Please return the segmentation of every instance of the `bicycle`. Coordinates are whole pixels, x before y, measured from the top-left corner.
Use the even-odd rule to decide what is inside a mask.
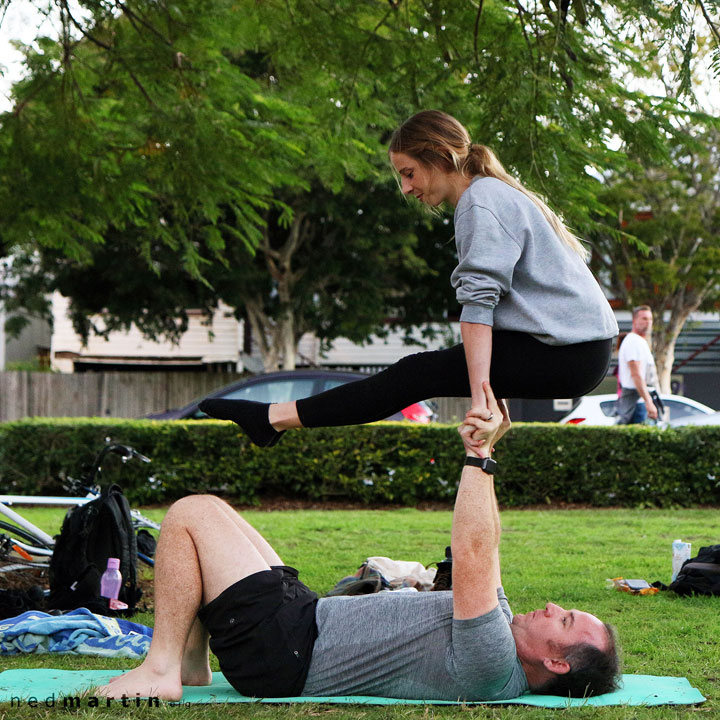
[[[107,439],[105,445],[97,455],[90,469],[82,474],[78,480],[68,476],[62,487],[73,496],[40,496],[0,495],[0,512],[7,520],[0,519],[0,561],[9,561],[6,565],[0,567],[0,574],[28,568],[48,569],[55,544],[55,539],[8,506],[13,503],[50,506],[84,504],[100,496],[101,489],[98,480],[102,473],[103,460],[111,453],[119,455],[123,463],[134,458],[148,464],[152,461],[130,446],[116,443]],[[138,536],[144,531],[160,529],[160,525],[141,514],[137,509],[131,509],[133,528]],[[152,556],[153,547],[150,553],[138,551],[138,558],[150,566],[155,565]],[[155,539],[145,541],[150,547]]]

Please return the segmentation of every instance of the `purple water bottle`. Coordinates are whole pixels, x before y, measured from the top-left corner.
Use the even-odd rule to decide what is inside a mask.
[[[110,557],[107,561],[107,568],[101,577],[100,590],[101,596],[110,599],[117,599],[119,594],[120,589],[122,582],[122,577],[119,569],[120,559]]]

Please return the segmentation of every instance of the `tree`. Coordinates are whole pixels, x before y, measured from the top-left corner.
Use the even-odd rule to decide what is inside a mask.
[[[267,214],[264,236],[253,259],[248,259],[244,246],[228,246],[226,262],[217,260],[203,269],[211,285],[173,271],[178,255],[169,248],[153,248],[154,266],[150,269],[143,258],[132,252],[138,239],[128,229],[108,235],[108,242],[93,248],[91,273],[85,265],[66,259],[60,250],[46,250],[38,256],[15,255],[15,275],[23,279],[15,289],[17,297],[32,296],[55,289],[74,300],[71,317],[76,328],[85,338],[91,333],[104,334],[136,324],[149,335],[176,337],[187,327],[187,308],[202,309],[209,315],[219,298],[235,309],[239,317],[247,317],[258,340],[266,371],[293,366],[296,346],[302,334],[312,329],[326,344],[340,335],[362,343],[371,333],[381,331],[387,323],[411,327],[432,318],[443,319],[455,302],[448,280],[453,260],[446,243],[437,245],[437,227],[399,199],[393,182],[383,187],[355,181],[337,195],[318,186],[310,196],[284,197],[282,201],[296,210],[290,217],[279,211]],[[444,283],[434,282],[439,275]]]
[[[596,266],[611,281],[614,294],[634,305],[649,304],[654,315],[653,347],[662,392],[669,393],[676,341],[691,312],[715,309],[720,298],[720,128],[703,129],[695,127],[683,139],[671,142],[670,163],[659,166],[638,160],[627,172],[610,176],[602,201],[617,211],[620,239],[608,234],[595,236],[594,259]]]
[[[61,22],[57,38],[40,40],[40,52],[27,48],[29,78],[16,87],[16,110],[4,117],[0,143],[0,208],[5,219],[0,242],[22,260],[15,267],[42,267],[46,278],[84,272],[95,276],[85,282],[66,282],[80,326],[89,330],[86,314],[103,296],[95,282],[99,264],[121,249],[140,258],[124,265],[138,271],[129,283],[136,291],[124,306],[106,301],[109,326],[127,321],[130,306],[147,333],[175,332],[190,299],[206,308],[219,296],[224,271],[270,293],[261,300],[235,291],[235,308],[266,320],[285,339],[268,345],[290,362],[290,341],[310,321],[328,342],[337,332],[366,337],[390,311],[406,323],[421,321],[416,307],[404,302],[402,274],[423,266],[411,253],[410,236],[423,237],[422,222],[408,220],[407,235],[393,231],[384,252],[406,260],[389,264],[400,276],[379,284],[374,319],[342,317],[336,293],[344,292],[346,307],[361,307],[349,299],[368,275],[364,263],[345,263],[342,290],[328,282],[312,295],[322,301],[299,301],[314,274],[334,276],[339,247],[330,252],[320,220],[342,199],[345,186],[380,196],[387,174],[385,143],[396,123],[421,107],[439,106],[461,117],[477,140],[494,146],[507,166],[548,199],[581,233],[604,228],[612,211],[599,200],[598,171],[623,165],[627,153],[662,158],[667,137],[677,133],[672,117],[684,107],[672,91],[658,97],[627,88],[625,75],[647,76],[646,44],[664,35],[689,66],[694,44],[693,19],[681,1],[657,4],[639,0],[600,2],[483,3],[353,0],[194,0],[78,0],[76,14],[65,0],[52,1]],[[449,235],[439,227],[427,244],[446,266],[453,259]],[[267,261],[283,247],[296,250],[289,270],[268,278]],[[433,306],[426,309],[425,320],[437,317],[446,306],[447,279],[438,272]],[[369,228],[387,223],[387,209],[373,201],[362,207]],[[348,241],[362,249],[369,232],[345,225]],[[322,256],[300,250],[303,236],[327,250]],[[158,282],[136,282],[142,261]],[[714,29],[715,7],[696,2]],[[621,138],[623,151],[609,150],[610,135]],[[305,209],[322,197],[331,209]],[[255,277],[256,263],[265,263],[264,280]],[[40,288],[30,277],[17,288]],[[680,72],[677,88],[689,91]]]
[[[154,244],[178,248],[183,271],[198,278],[205,258],[222,253],[218,208],[222,206],[238,241],[252,248],[259,238],[260,212],[270,206],[275,188],[299,183],[292,171],[292,157],[300,152],[282,125],[302,134],[307,114],[276,99],[269,103],[251,78],[237,71],[222,49],[243,26],[228,0],[167,6],[152,2],[79,4],[86,13],[81,21],[64,1],[57,3],[63,30],[58,39],[39,38],[39,51],[26,48],[29,76],[15,87],[16,107],[2,117],[0,208],[5,219],[0,240],[6,252],[24,248],[60,248],[68,258],[87,262],[92,246],[103,243],[108,228],[142,227],[137,250],[151,264]],[[238,173],[246,180],[238,186]],[[113,11],[124,8],[120,17]]]
[[[429,265],[429,247],[442,224],[419,215],[414,208],[402,203],[393,182],[382,184],[347,182],[341,193],[334,194],[317,187],[309,194],[286,199],[293,212],[290,222],[270,215],[253,264],[243,266],[242,272],[233,271],[239,264],[231,262],[231,270],[215,280],[214,286],[224,301],[235,308],[244,308],[262,353],[266,370],[276,368],[282,360],[284,368],[293,367],[298,340],[306,332],[312,331],[327,346],[338,336],[362,343],[372,334],[386,334],[388,324],[408,327],[434,320],[444,320],[453,304],[453,295],[448,279],[453,265],[452,256],[444,246],[438,265]]]

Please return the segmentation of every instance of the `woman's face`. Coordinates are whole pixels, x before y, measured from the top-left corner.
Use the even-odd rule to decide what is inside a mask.
[[[421,164],[418,160],[407,154],[390,152],[390,160],[401,178],[401,189],[404,194],[411,194],[424,203],[434,207],[451,198],[453,191],[450,174],[429,166]]]

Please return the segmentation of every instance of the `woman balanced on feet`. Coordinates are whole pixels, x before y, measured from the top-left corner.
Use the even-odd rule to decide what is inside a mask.
[[[412,354],[376,375],[298,401],[270,405],[241,400],[205,399],[199,408],[214,417],[236,421],[257,445],[271,446],[289,428],[349,425],[381,420],[412,403],[432,397],[471,397],[473,411],[486,407],[482,385],[488,379],[498,398],[539,398],[579,397],[591,391],[605,376],[618,329],[613,312],[585,262],[587,252],[552,210],[508,173],[488,147],[472,143],[468,132],[455,118],[438,111],[423,111],[410,118],[394,132],[389,149],[390,160],[401,181],[402,191],[435,208],[445,203],[453,205],[458,264],[450,277],[462,309],[460,320],[462,343],[446,350]]]

